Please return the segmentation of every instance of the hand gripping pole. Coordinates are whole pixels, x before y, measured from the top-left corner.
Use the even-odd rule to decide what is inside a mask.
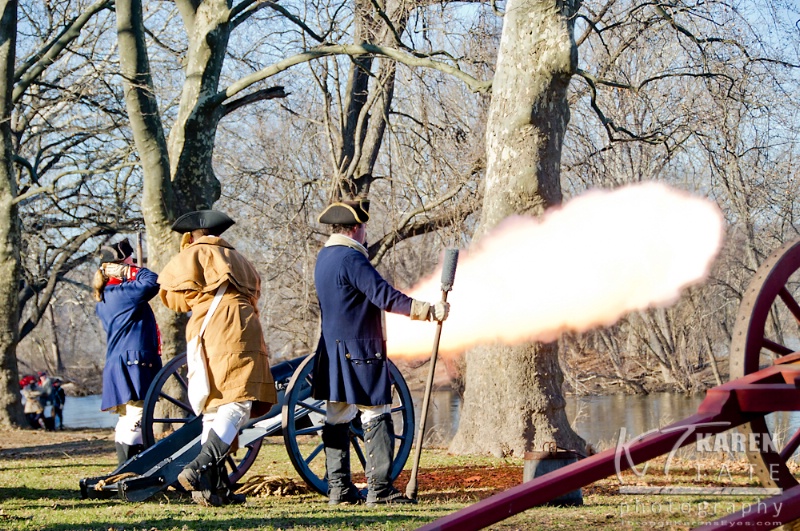
[[[413,465],[409,481],[406,488],[406,497],[415,499],[417,495],[417,478],[425,427],[434,377],[436,363],[442,327],[442,321],[437,322],[428,376],[421,411],[421,418],[415,444],[415,449]],[[442,292],[441,301],[446,302],[448,293],[452,288],[454,280],[458,257],[459,249],[446,249],[444,258],[441,281],[441,288]]]

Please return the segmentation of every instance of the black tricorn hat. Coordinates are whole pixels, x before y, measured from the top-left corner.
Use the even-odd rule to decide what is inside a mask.
[[[219,236],[236,222],[222,212],[214,210],[201,210],[187,213],[179,217],[171,227],[173,231],[184,233],[193,231],[199,229],[208,229],[211,234]]]
[[[326,224],[355,225],[368,222],[370,218],[368,211],[370,202],[365,199],[360,200],[352,200],[342,201],[330,204],[318,217],[318,222]]]
[[[128,239],[124,239],[115,243],[107,245],[101,246],[100,250],[101,258],[101,262],[115,262],[122,261],[129,257],[133,253],[133,249]]]

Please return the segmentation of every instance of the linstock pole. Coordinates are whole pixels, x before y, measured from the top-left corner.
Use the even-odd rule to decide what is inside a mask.
[[[406,487],[406,497],[415,499],[417,495],[417,478],[425,427],[434,377],[443,322],[437,321],[436,329],[432,351],[429,371],[425,389],[421,411],[421,417],[416,439],[413,465],[409,481]],[[458,249],[446,249],[442,273],[442,284],[441,301],[446,303],[448,292],[452,289],[458,257]]]

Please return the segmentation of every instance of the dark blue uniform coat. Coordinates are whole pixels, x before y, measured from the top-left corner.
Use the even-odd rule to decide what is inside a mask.
[[[410,315],[412,299],[395,289],[381,277],[364,255],[356,249],[342,245],[332,245],[322,249],[318,256],[315,271],[315,282],[321,313],[322,331],[315,357],[314,394],[315,398],[361,405],[391,404],[391,381],[389,375],[382,319],[382,310],[401,314]]]
[[[103,301],[96,304],[96,312],[102,323],[107,335],[107,347],[106,360],[103,373],[103,387],[101,409],[106,410],[130,401],[143,400],[149,387],[162,364],[159,354],[158,336],[154,314],[148,303],[159,291],[158,276],[147,268],[140,268],[135,279],[116,285],[107,285],[104,290]]]

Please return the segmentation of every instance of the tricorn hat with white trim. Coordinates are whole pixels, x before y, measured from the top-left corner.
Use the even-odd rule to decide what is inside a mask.
[[[190,232],[200,229],[208,229],[212,235],[219,236],[236,222],[222,212],[214,210],[200,210],[187,213],[179,217],[172,225],[171,230],[182,233]]]
[[[325,224],[354,225],[365,223],[369,220],[369,200],[363,199],[361,200],[351,200],[336,202],[329,205],[318,217],[318,222]]]

